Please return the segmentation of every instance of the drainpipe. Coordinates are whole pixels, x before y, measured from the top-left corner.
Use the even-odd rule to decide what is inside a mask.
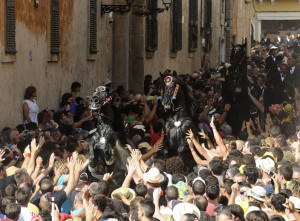
[[[126,90],[130,89],[129,88],[129,11],[126,15]]]

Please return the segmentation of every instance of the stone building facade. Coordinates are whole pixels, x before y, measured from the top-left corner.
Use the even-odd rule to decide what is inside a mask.
[[[155,79],[166,69],[175,70],[181,73],[192,73],[195,69],[215,67],[219,61],[227,61],[232,43],[242,43],[242,37],[250,37],[250,22],[247,17],[252,14],[252,0],[174,0],[170,8],[162,13],[156,13],[155,9],[164,7],[161,0],[134,0],[130,10],[116,11],[111,14],[101,14],[102,6],[114,4],[126,4],[123,0],[0,0],[0,68],[1,74],[0,89],[2,105],[1,110],[0,128],[6,126],[14,126],[22,122],[22,105],[25,88],[31,85],[36,86],[38,91],[37,103],[40,109],[57,109],[62,94],[70,91],[71,82],[77,81],[82,84],[82,90],[79,95],[83,97],[91,94],[93,89],[100,84],[108,76],[113,82],[113,86],[122,85],[137,92],[142,92],[144,76],[151,73]]]
[[[292,34],[296,35],[297,29],[300,29],[300,1],[286,0],[253,0],[255,11],[253,14],[252,21],[253,39],[256,41],[260,41],[264,34],[267,33],[272,42],[276,36],[279,30],[281,37],[285,38],[288,31],[292,36]]]
[[[96,49],[97,53],[90,50],[90,28],[91,22],[90,18],[91,12],[90,8],[94,1],[86,0],[40,0],[39,5],[35,5],[35,0],[0,0],[0,76],[1,110],[0,128],[7,126],[15,126],[23,121],[22,108],[23,99],[25,88],[33,84],[37,89],[38,93],[37,102],[40,110],[47,109],[57,109],[63,93],[70,92],[70,87],[72,82],[77,81],[82,84],[81,96],[86,96],[91,94],[93,89],[101,82],[106,75],[108,69],[112,64],[112,37],[113,29],[106,17],[101,17],[99,0],[96,9],[96,24],[92,23],[95,27],[98,33],[92,38],[96,39],[97,45]]]

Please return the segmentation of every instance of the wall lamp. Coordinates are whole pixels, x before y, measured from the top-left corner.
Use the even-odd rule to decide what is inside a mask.
[[[129,11],[131,6],[134,1],[135,0],[125,0],[126,2],[126,4],[115,4],[111,5],[105,4],[101,4],[101,15],[115,11]]]
[[[168,10],[172,4],[172,0],[162,0],[162,2],[165,7],[166,8],[158,8],[149,10],[148,14],[157,13],[155,12],[160,13],[161,13],[165,11],[169,11]]]

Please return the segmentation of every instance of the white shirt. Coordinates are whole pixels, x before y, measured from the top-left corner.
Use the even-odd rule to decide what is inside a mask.
[[[21,207],[21,211],[18,221],[27,221],[32,219],[32,217],[36,215],[35,213],[30,210],[26,207]]]
[[[291,76],[293,74],[295,70],[295,66],[293,66],[290,70]]]
[[[35,122],[38,126],[38,121],[37,117],[39,110],[39,109],[35,100],[33,102],[28,99],[27,99],[22,103],[27,103],[29,108],[29,116],[32,122]],[[26,124],[29,122],[26,120],[25,119],[24,124]]]

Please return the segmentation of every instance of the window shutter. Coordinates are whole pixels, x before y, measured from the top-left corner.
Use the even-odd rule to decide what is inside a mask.
[[[156,51],[158,48],[158,28],[157,17],[157,13],[156,11],[152,13],[148,15],[147,14],[146,21],[147,29],[147,33],[146,50],[149,51]],[[148,3],[149,12],[154,10],[157,9],[157,0],[149,0]]]
[[[59,53],[59,0],[52,0],[51,3],[51,53]]]
[[[6,0],[6,44],[5,53],[11,54],[15,54],[16,52],[15,32],[15,0]]]
[[[197,47],[198,39],[198,0],[190,0],[189,3],[189,51],[192,52],[196,51]]]
[[[174,0],[173,3],[173,15],[172,34],[172,51],[174,51],[174,52],[182,50],[182,0]]]
[[[97,53],[97,0],[90,0],[90,53]]]
[[[206,20],[206,28],[211,28],[212,18],[212,0],[207,0],[207,5]]]

